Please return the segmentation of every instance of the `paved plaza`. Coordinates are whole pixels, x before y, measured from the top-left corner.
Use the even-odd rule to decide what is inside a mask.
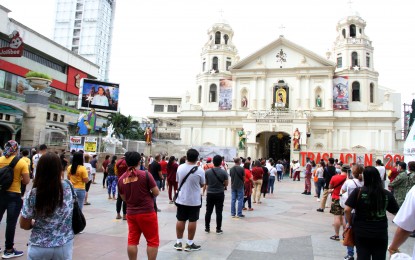
[[[175,215],[176,207],[168,202],[167,191],[161,192],[157,201],[161,211],[159,215],[160,243],[158,259],[261,259],[307,260],[312,259],[342,259],[346,254],[346,250],[341,243],[328,239],[334,232],[331,224],[333,218],[328,209],[323,213],[315,212],[319,205],[314,196],[301,195],[304,185],[303,179],[299,182],[286,178],[281,182],[277,182],[275,195],[268,195],[261,205],[253,204],[254,211],[244,212],[246,219],[240,219],[230,218],[230,191],[225,191],[225,203],[223,215],[223,235],[218,235],[213,232],[207,235],[204,231],[204,219],[205,207],[202,208],[194,243],[202,245],[201,251],[192,252],[178,251],[172,249],[176,239],[175,227],[176,221]],[[87,226],[84,233],[75,237],[73,259],[128,259],[126,250],[128,229],[126,221],[115,219],[115,200],[108,200],[106,192],[99,183],[91,186],[89,201],[92,205],[84,207],[84,212],[87,219]],[[30,232],[16,228],[16,248],[27,252],[27,242]],[[407,242],[401,247],[401,251],[411,254],[415,239],[409,238]],[[146,259],[146,241],[142,238],[139,247],[139,259]],[[0,224],[0,243],[4,245],[5,220]],[[393,216],[389,215],[389,238],[391,239],[395,231],[395,226],[391,221]],[[215,214],[212,214],[211,230],[215,230]],[[97,174],[97,181],[102,180],[102,174]],[[184,239],[188,238],[185,231]]]

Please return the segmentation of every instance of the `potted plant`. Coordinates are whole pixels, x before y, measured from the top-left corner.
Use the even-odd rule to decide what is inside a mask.
[[[29,71],[25,76],[26,79],[29,85],[31,85],[34,89],[38,90],[42,90],[50,85],[52,81],[52,78],[48,75],[46,74],[33,71]]]

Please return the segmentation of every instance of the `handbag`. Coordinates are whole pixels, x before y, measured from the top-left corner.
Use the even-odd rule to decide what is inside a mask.
[[[175,194],[174,193],[173,201],[176,206],[179,205],[176,202],[176,201],[178,197],[178,195],[183,185],[189,176],[191,174],[195,172],[198,168],[198,166],[194,166],[196,167],[193,167],[185,177],[177,190]]]
[[[355,246],[354,237],[354,232],[352,226],[353,225],[349,225],[349,226],[345,231],[344,229],[343,236],[343,245],[346,246],[352,247]],[[361,192],[361,188],[359,188],[359,192],[358,194],[357,201],[359,200]],[[353,222],[353,217],[352,220],[351,222]]]
[[[76,194],[75,193],[72,184],[68,181],[70,180],[64,180],[67,182],[71,189],[73,200],[73,206],[72,223],[72,227],[74,234],[77,234],[81,232],[85,229],[86,225],[86,220],[79,206]]]

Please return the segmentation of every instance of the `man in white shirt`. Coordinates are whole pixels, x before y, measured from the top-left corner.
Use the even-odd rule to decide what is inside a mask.
[[[47,146],[45,144],[41,144],[39,148],[39,152],[32,157],[33,171],[33,178],[34,178],[36,174],[36,170],[38,162],[41,156],[47,152]]]
[[[382,182],[383,188],[385,188],[386,173],[386,169],[383,165],[381,160],[379,159],[377,160],[376,161],[376,167],[374,168],[377,168],[380,174],[380,175]]]
[[[388,248],[388,250],[391,255],[395,253],[399,252],[399,248],[407,239],[415,229],[415,185],[407,194],[404,202],[398,212],[393,221],[398,227],[395,234],[392,242]],[[415,260],[415,248],[414,246],[412,259]]]
[[[93,98],[91,105],[105,106],[109,106],[109,104],[107,96],[105,95],[105,91],[103,87],[99,87],[98,90],[98,95],[95,95]]]

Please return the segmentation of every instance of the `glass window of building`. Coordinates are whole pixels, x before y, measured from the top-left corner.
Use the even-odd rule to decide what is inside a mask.
[[[168,105],[168,112],[177,112],[177,105]]]
[[[154,108],[154,112],[164,112],[164,105],[155,105]]]

